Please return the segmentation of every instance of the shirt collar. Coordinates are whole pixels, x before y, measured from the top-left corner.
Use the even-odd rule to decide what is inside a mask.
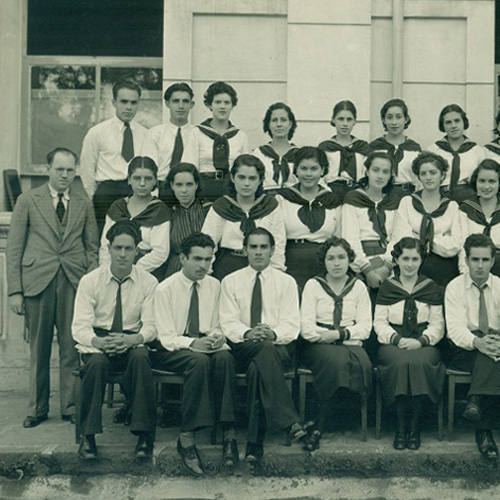
[[[272,269],[270,265],[267,265],[269,266],[262,271],[260,271],[260,275],[263,280],[267,279],[270,275],[272,273]],[[252,280],[256,280],[257,271],[250,266],[248,266],[247,269],[252,278]]]
[[[192,285],[193,285],[194,281],[188,278],[181,269],[178,273],[179,273],[179,278],[181,282],[188,290],[191,289]],[[195,281],[197,282],[200,287],[203,281],[204,281],[205,277],[203,279]]]
[[[473,287],[478,287],[478,286],[471,278],[469,273],[465,273],[464,276],[466,286],[467,290]],[[491,289],[492,283],[492,275],[490,271],[487,281],[483,284],[483,287],[486,287]]]
[[[59,192],[57,191],[48,183],[48,186],[50,194],[52,198],[58,198],[58,196]],[[70,197],[69,196],[69,192],[70,188],[68,187],[63,193],[63,198],[67,201],[69,201]]]
[[[181,128],[182,131],[186,130],[187,128],[191,127],[191,125],[189,121],[180,127],[174,124],[173,124],[170,120],[166,122],[166,124],[171,130],[176,132],[178,128]]]
[[[118,128],[121,131],[123,131],[125,127],[125,125],[123,121],[121,120],[115,115],[112,119],[114,123]],[[136,130],[136,125],[134,121],[132,120],[129,122],[131,130]]]
[[[111,271],[110,265],[103,267],[103,271],[105,278],[105,283],[107,284],[112,281],[117,281],[117,278],[114,277]],[[137,270],[135,265],[133,265],[132,268],[131,273],[127,276],[129,277],[125,277],[122,281],[126,278],[130,278],[132,282],[137,282]]]

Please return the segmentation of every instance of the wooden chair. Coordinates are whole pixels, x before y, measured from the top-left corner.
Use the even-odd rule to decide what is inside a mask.
[[[377,440],[380,439],[381,429],[382,405],[382,398],[381,393],[380,380],[377,367],[374,367],[374,376],[376,387],[376,409],[375,418],[376,422],[375,429],[375,437]],[[438,438],[441,442],[444,438],[444,393],[439,402],[437,411],[438,429]]]
[[[448,378],[448,427],[447,431],[448,433],[448,441],[451,441],[454,425],[455,392],[455,386],[458,384],[471,384],[471,373],[464,371],[457,370],[447,369],[446,374]]]
[[[313,382],[313,376],[311,370],[304,368],[298,368],[297,372],[299,379],[299,412],[302,422],[305,418],[306,392],[307,384]],[[367,441],[367,394],[365,390],[364,392],[360,394],[361,402],[361,435],[363,441]]]
[[[19,175],[17,170],[13,169],[7,169],[3,171],[3,179],[5,188],[7,195],[7,200],[8,210],[11,211],[13,210],[17,199],[22,193],[20,180]]]

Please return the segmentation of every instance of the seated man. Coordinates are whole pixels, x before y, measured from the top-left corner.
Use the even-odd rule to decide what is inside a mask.
[[[181,245],[180,261],[183,268],[168,278],[159,285],[154,298],[155,322],[161,347],[159,351],[152,354],[154,368],[175,372],[184,375],[181,428],[177,448],[187,472],[195,476],[204,475],[204,466],[196,446],[195,431],[215,425],[213,403],[215,407],[215,418],[221,423],[223,430],[223,464],[227,467],[233,467],[238,461],[238,451],[235,436],[235,413],[236,379],[234,362],[219,326],[219,306],[220,284],[216,279],[207,275],[213,256],[215,244],[209,236],[201,233],[194,233],[184,239]]]
[[[148,351],[144,344],[156,338],[152,306],[157,280],[149,273],[135,267],[133,263],[141,237],[140,229],[133,221],[123,220],[113,225],[106,235],[109,242],[111,262],[109,266],[102,266],[82,278],[77,291],[72,333],[84,363],[80,372],[82,383],[81,405],[79,416],[82,434],[78,455],[83,459],[97,459],[95,433],[102,433],[101,410],[106,384],[111,372],[122,371],[122,389],[131,406],[131,420],[130,431],[139,437],[134,453],[138,459],[152,456],[156,415],[155,390]]]
[[[244,237],[244,245],[248,258],[249,266],[226,276],[222,282],[220,313],[222,331],[229,340],[238,367],[246,371],[248,386],[247,408],[249,415],[248,440],[245,458],[250,465],[258,465],[262,459],[264,435],[266,427],[275,432],[287,429],[289,439],[295,441],[307,435],[301,424],[284,377],[283,368],[293,368],[294,362],[293,341],[297,338],[300,327],[299,305],[297,284],[291,276],[269,266],[275,243],[273,235],[264,228],[256,228]]]
[[[450,282],[445,293],[445,307],[448,335],[454,346],[450,355],[449,368],[468,371],[472,373],[472,381],[469,392],[468,401],[464,417],[477,423],[476,440],[481,455],[488,459],[498,459],[498,450],[492,435],[491,429],[497,427],[500,390],[500,348],[500,279],[490,273],[494,260],[496,249],[490,238],[481,234],[474,234],[467,237],[464,246],[468,273],[459,276]]]

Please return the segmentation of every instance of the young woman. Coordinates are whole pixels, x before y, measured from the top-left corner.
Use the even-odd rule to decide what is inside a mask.
[[[342,212],[342,235],[353,247],[356,257],[351,266],[353,271],[364,275],[368,287],[372,290],[376,290],[385,279],[390,275],[392,268],[391,256],[390,252],[395,214],[399,203],[399,198],[392,195],[393,167],[393,159],[388,153],[380,151],[369,154],[365,162],[366,172],[366,178],[361,182],[362,186],[351,192],[345,197]]]
[[[201,231],[211,236],[219,248],[213,267],[213,275],[220,280],[230,273],[249,264],[243,248],[244,235],[256,227],[264,227],[272,233],[275,239],[275,247],[271,262],[271,266],[285,271],[285,258],[284,254],[286,238],[282,215],[277,200],[271,195],[262,194],[262,186],[265,174],[265,167],[259,159],[249,154],[239,155],[235,161],[230,173],[232,195],[226,195],[218,199],[210,209]]]
[[[380,344],[377,357],[377,363],[383,402],[387,405],[395,403],[396,408],[397,428],[393,444],[394,448],[398,450],[406,449],[417,450],[420,446],[420,418],[423,400],[428,397],[437,406],[442,396],[446,370],[441,358],[440,352],[436,345],[444,335],[443,302],[442,290],[434,281],[418,273],[424,257],[424,246],[414,238],[405,237],[394,245],[393,254],[395,276],[382,284],[378,292],[375,310],[374,327]]]
[[[486,159],[481,162],[471,176],[470,181],[470,186],[476,192],[476,196],[465,201],[460,204],[460,209],[462,213],[463,231],[464,240],[469,234],[481,233],[490,237],[493,241],[497,249],[497,253],[494,265],[491,271],[495,275],[500,276],[500,199],[499,195],[500,177],[500,164],[491,159]],[[465,272],[467,268],[465,261],[465,253],[463,248],[460,253],[460,259],[459,266],[461,271]]]
[[[411,122],[408,107],[402,99],[395,98],[386,102],[382,107],[380,113],[382,124],[386,134],[376,139],[369,144],[372,151],[385,151],[393,158],[394,164],[394,177],[395,175],[393,195],[402,197],[410,194],[414,192],[417,181],[411,169],[411,164],[420,151],[422,150],[420,145],[405,135],[405,131],[409,126]]]
[[[331,139],[321,142],[318,147],[326,153],[329,165],[328,174],[325,180],[332,191],[334,191],[342,200],[347,192],[357,187],[357,182],[365,176],[364,162],[364,158],[369,154],[370,150],[366,141],[358,139],[352,135],[352,131],[356,123],[357,115],[357,111],[355,106],[350,100],[343,100],[334,105],[330,124],[336,128],[336,134]]]
[[[107,214],[101,240],[101,244],[99,252],[99,259],[100,265],[110,264],[109,247],[106,237],[106,233],[113,224],[120,220],[133,220],[141,227],[142,240],[138,247],[139,251],[135,263],[139,267],[153,274],[161,281],[164,277],[164,270],[162,266],[168,258],[170,247],[169,239],[171,211],[161,200],[151,194],[157,186],[157,175],[158,169],[155,161],[148,157],[137,156],[132,159],[128,166],[128,182],[133,192],[131,196],[113,202]]]
[[[318,429],[306,438],[305,447],[310,451],[317,449],[328,418],[328,411],[332,406],[332,400],[339,389],[347,389],[355,393],[365,393],[371,386],[372,365],[362,346],[363,340],[368,338],[372,325],[370,301],[366,286],[349,272],[349,265],[354,261],[354,253],[347,241],[334,236],[322,244],[318,256],[324,267],[323,274],[309,280],[304,289],[301,306],[301,335],[305,341],[302,347],[303,362],[313,373],[314,385],[320,400],[321,408]]]
[[[456,104],[451,104],[444,107],[440,113],[438,122],[440,131],[446,134],[444,138],[429,146],[428,150],[441,156],[452,166],[442,183],[442,191],[447,197],[459,203],[475,195],[469,184],[470,176],[482,160],[486,158],[486,150],[463,134],[469,127],[469,121],[463,109]]]
[[[421,267],[421,273],[430,278],[440,285],[446,286],[449,281],[458,275],[458,256],[463,244],[462,228],[459,208],[457,203],[442,195],[440,189],[441,183],[446,177],[448,169],[448,163],[443,157],[431,152],[423,151],[413,162],[412,169],[424,188],[401,200],[397,213],[394,227],[393,240],[398,241],[405,236],[417,238],[423,245],[427,255]]]
[[[286,186],[291,186],[296,183],[296,179],[290,167],[293,163],[297,148],[294,144],[290,142],[294,134],[297,124],[295,117],[290,107],[281,102],[272,104],[267,110],[263,122],[263,130],[270,135],[271,141],[267,144],[259,147],[253,151],[254,155],[261,160],[264,165],[266,170],[263,188],[269,194],[274,193],[279,189]]]
[[[500,110],[495,117],[495,128],[493,129],[494,139],[489,143],[485,145],[486,153],[487,157],[492,159],[496,161],[496,162],[500,162]]]
[[[199,160],[198,167],[203,185],[202,196],[209,201],[213,201],[228,192],[228,186],[229,168],[237,157],[242,154],[248,152],[247,136],[230,122],[231,111],[237,105],[238,99],[236,91],[232,86],[224,82],[219,81],[211,84],[207,89],[204,95],[204,103],[212,113],[212,117],[204,121],[196,127],[194,135],[198,144]]]
[[[293,276],[302,290],[308,279],[321,272],[324,264],[317,262],[317,253],[319,245],[334,234],[340,236],[341,217],[340,198],[319,183],[328,171],[328,163],[325,154],[321,149],[308,146],[299,149],[296,153],[294,163],[293,172],[299,181],[294,186],[282,189],[279,193],[278,199],[284,221],[287,242],[286,249],[286,262],[287,272]]]
[[[170,237],[170,253],[166,267],[166,275],[167,277],[180,270],[181,266],[179,256],[181,249],[181,243],[186,237],[195,232],[200,232],[207,214],[210,207],[210,203],[205,203],[198,197],[200,190],[200,179],[198,171],[194,165],[189,163],[180,163],[170,169],[166,179],[167,193],[170,198],[175,198],[178,202],[172,206]],[[168,193],[169,189],[172,193]]]

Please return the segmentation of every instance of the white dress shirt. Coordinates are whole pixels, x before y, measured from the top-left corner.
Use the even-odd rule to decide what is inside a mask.
[[[200,173],[204,173],[215,172],[215,168],[213,164],[213,140],[196,127],[194,128],[193,137],[198,149],[198,161],[196,162]],[[231,168],[236,158],[241,154],[249,152],[247,135],[243,132],[240,129],[237,134],[228,140],[229,144],[229,168]]]
[[[262,291],[262,323],[268,325],[276,334],[275,344],[288,344],[297,338],[300,328],[300,321],[299,304],[297,283],[291,276],[268,266],[260,275]],[[250,329],[251,307],[251,301],[257,273],[252,267],[248,266],[230,274],[223,279],[220,304],[220,323],[224,335],[234,343],[244,342],[244,334]]]
[[[80,174],[83,185],[89,197],[92,198],[99,182],[110,180],[123,180],[127,178],[128,162],[121,156],[125,124],[115,116],[92,127],[87,133],[83,141],[80,162]],[[156,154],[148,129],[134,121],[129,123],[133,136],[134,156],[148,156],[154,159]]]
[[[113,322],[118,285],[111,272],[110,266],[97,268],[81,278],[76,294],[73,320],[72,325],[72,335],[77,344],[77,349],[83,353],[97,353],[102,351],[92,346],[92,341],[95,336],[94,327],[110,331]],[[122,316],[123,330],[136,332],[142,335],[145,343],[154,340],[156,336],[153,313],[153,295],[158,283],[155,277],[148,273],[133,266],[129,278],[121,284]]]
[[[434,228],[433,252],[441,257],[448,258],[458,255],[463,245],[463,233],[460,212],[457,202],[451,201],[443,215],[433,218]],[[407,236],[420,239],[420,227],[423,215],[413,208],[411,195],[402,198],[395,218],[392,241],[397,243],[402,238]]]
[[[306,283],[302,296],[301,307],[301,336],[311,342],[318,342],[322,337],[320,330],[325,328],[317,326],[317,322],[333,326],[334,300],[325,291],[317,280],[313,278]],[[371,303],[366,286],[358,279],[351,291],[343,298],[342,317],[340,326],[349,330],[349,339],[342,341],[347,345],[362,345],[362,341],[368,338],[372,327]]]
[[[216,213],[214,209],[210,208],[201,231],[202,232],[211,236],[218,247],[241,251],[243,248],[243,242],[244,236],[240,228],[241,222],[232,222],[225,219]],[[273,256],[271,258],[271,265],[278,269],[285,270],[285,249],[286,241],[285,228],[281,211],[279,205],[273,212],[259,219],[254,220],[256,226],[265,228],[273,234],[275,241],[275,248]]]
[[[454,344],[461,348],[468,350],[474,350],[473,342],[476,337],[472,332],[479,329],[479,299],[480,293],[478,288],[474,285],[472,280],[468,274],[463,274],[452,280],[448,285],[445,292],[445,309],[447,334]],[[484,294],[488,316],[488,323],[490,329],[500,330],[500,279],[490,273],[484,290]]]
[[[185,335],[192,292],[194,282],[185,276],[182,269],[164,280],[157,288],[154,298],[154,306],[155,322],[158,333],[158,338],[165,349],[172,351],[188,348],[195,339]],[[198,282],[199,312],[199,323],[200,331],[205,335],[222,334],[219,323],[219,308],[220,282],[211,276],[206,276]]]
[[[49,191],[52,198],[52,200],[53,206],[55,210],[57,209],[57,205],[59,201],[59,192],[57,191],[48,183],[47,186],[48,184]],[[63,193],[62,201],[66,212],[68,208],[68,204],[70,200],[70,189],[69,186],[65,191],[61,192]]]
[[[159,181],[164,181],[171,167],[171,161],[178,130],[180,127],[183,144],[183,151],[181,161],[193,164],[197,167],[198,161],[198,150],[196,141],[193,137],[194,126],[189,123],[187,123],[179,127],[173,124],[170,121],[163,124],[158,125],[150,129],[151,138],[156,150],[156,155],[155,159],[158,166],[158,177]]]

